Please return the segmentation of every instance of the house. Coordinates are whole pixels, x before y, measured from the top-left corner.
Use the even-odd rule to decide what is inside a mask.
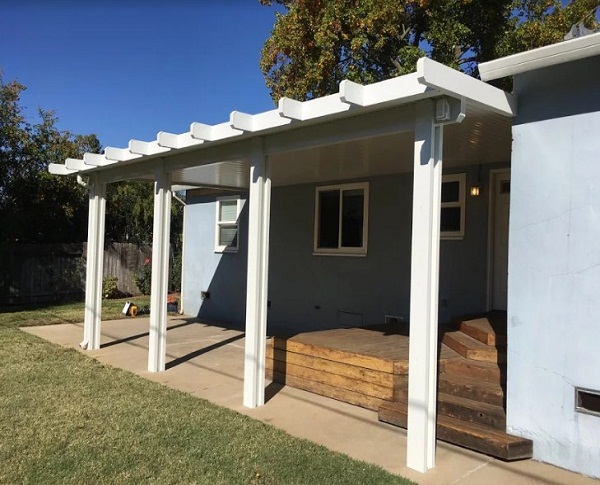
[[[417,72],[364,87],[344,80],[338,93],[304,102],[283,98],[276,109],[255,115],[233,112],[229,121],[213,126],[194,122],[186,134],[159,133],[155,142],[131,141],[127,149],[112,148],[50,167],[51,173],[81,177],[91,187],[84,347],[99,348],[100,302],[105,184],[130,179],[154,181],[155,203],[149,371],[164,371],[170,196],[174,188],[187,188],[184,236],[183,311],[202,318],[246,325],[244,404],[252,408],[264,404],[266,326],[307,330],[404,320],[410,324],[408,391],[408,466],[424,472],[435,465],[438,324],[459,315],[498,310],[508,310],[508,374],[507,423],[511,432],[534,440],[534,457],[594,476],[600,476],[600,447],[594,437],[600,430],[598,359],[594,346],[600,331],[592,312],[598,302],[600,256],[594,236],[598,235],[600,200],[593,189],[597,172],[599,97],[595,84],[600,58],[600,34],[596,34],[482,65],[482,76],[515,75],[515,96],[425,58],[418,62]]]

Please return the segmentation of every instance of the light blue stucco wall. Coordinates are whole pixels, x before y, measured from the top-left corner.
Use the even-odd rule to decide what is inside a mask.
[[[600,390],[600,87],[600,56],[590,59],[544,69],[515,77],[515,88],[519,105],[519,115],[513,128],[513,143],[508,293],[508,316],[507,423],[509,431],[532,439],[534,443],[534,458],[589,475],[600,477],[600,417],[575,412],[575,386]]]
[[[274,188],[272,193],[269,280],[269,328],[304,330],[345,325],[382,323],[386,314],[409,318],[412,205],[412,173],[370,178],[368,253],[367,257],[313,256],[315,185],[310,184]],[[189,199],[186,211],[184,257],[185,261],[183,302],[185,313],[213,320],[229,321],[241,325],[245,318],[246,245],[247,241],[247,209],[241,214],[240,254],[214,254],[215,197]],[[454,316],[485,311],[487,286],[488,180],[489,169],[502,166],[482,166],[479,177],[484,190],[479,198],[466,197],[465,236],[463,240],[441,241],[440,318],[444,322]],[[450,170],[444,173],[467,173],[467,188],[478,179],[478,166],[469,166]],[[210,300],[201,301],[200,292],[207,290],[212,294]]]

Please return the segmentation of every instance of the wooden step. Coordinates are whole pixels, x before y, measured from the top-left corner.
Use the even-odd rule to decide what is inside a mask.
[[[483,362],[462,358],[448,360],[444,363],[440,363],[440,372],[448,374],[452,374],[461,375],[474,378],[483,381],[503,384],[506,380],[506,370],[504,365],[491,362]]]
[[[464,398],[497,406],[504,406],[504,392],[500,384],[481,380],[469,376],[443,373],[438,376],[438,392],[453,395]]]
[[[446,332],[443,337],[443,343],[465,358],[478,361],[498,363],[500,361],[498,352],[495,347],[484,344],[460,331]]]
[[[495,429],[443,415],[438,415],[437,422],[437,438],[441,440],[467,448],[508,461],[531,458],[532,454],[533,444],[531,440],[511,435]],[[407,422],[407,406],[405,402],[390,402],[384,401],[379,409],[379,420],[401,427],[406,428]]]
[[[383,401],[382,399],[357,392],[303,378],[270,370],[266,370],[266,377],[276,382],[334,399],[351,404],[356,405],[374,411],[378,411]]]
[[[506,431],[506,416],[503,407],[476,401],[444,393],[438,393],[437,400],[437,410],[438,414],[443,415],[486,426],[502,431]]]
[[[487,345],[494,346],[506,346],[506,333],[498,333],[498,330],[493,327],[492,324],[487,317],[479,318],[460,322],[460,330],[464,333],[481,342]]]

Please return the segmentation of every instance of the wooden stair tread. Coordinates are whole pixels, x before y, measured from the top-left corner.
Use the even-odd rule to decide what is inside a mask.
[[[440,374],[438,380],[438,386],[439,392],[450,394],[472,400],[486,403],[498,406],[504,406],[504,391],[499,383],[485,381],[468,376],[455,374]]]
[[[479,361],[492,362],[498,363],[499,359],[498,351],[495,347],[487,345],[458,330],[459,331],[448,332],[444,334],[443,343],[455,351],[462,356],[466,358]]]
[[[476,319],[461,321],[460,326],[460,330],[464,333],[481,342],[487,345],[495,346],[496,345],[506,345],[506,333],[498,332],[487,317],[483,317]]]
[[[438,393],[437,398],[437,411],[439,415],[443,415],[486,426],[499,430],[505,431],[506,427],[506,415],[503,407],[462,397],[444,393]]]
[[[499,458],[509,461],[531,458],[533,449],[532,441],[527,439],[508,434],[499,430],[440,414],[437,418],[437,438],[442,440]],[[406,402],[383,402],[379,410],[379,420],[405,428],[406,428],[407,418]]]
[[[506,371],[504,365],[493,362],[476,361],[462,357],[458,359],[449,360],[440,365],[440,372],[447,375],[453,374],[458,375],[467,376],[478,379],[481,381],[485,381],[497,383],[503,383],[506,379]]]

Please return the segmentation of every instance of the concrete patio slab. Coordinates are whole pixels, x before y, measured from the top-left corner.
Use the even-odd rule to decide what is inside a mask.
[[[549,465],[531,460],[507,463],[438,441],[436,467],[425,474],[418,473],[405,467],[406,447],[406,431],[380,422],[374,412],[303,391],[268,382],[266,391],[267,403],[260,408],[249,409],[242,406],[244,333],[225,325],[209,324],[185,317],[170,317],[167,336],[167,371],[160,373],[147,372],[149,318],[140,318],[102,322],[101,350],[83,351],[78,347],[83,335],[82,325],[68,324],[23,328],[27,332],[59,345],[76,349],[106,364],[133,372],[143,377],[232,409],[284,430],[292,435],[310,440],[357,459],[372,463],[422,484],[538,484],[599,484],[600,480],[596,480]]]

